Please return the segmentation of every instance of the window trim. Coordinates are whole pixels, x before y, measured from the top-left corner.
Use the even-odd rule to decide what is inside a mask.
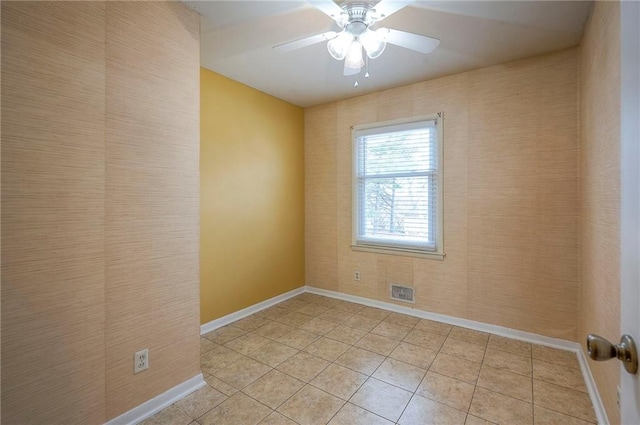
[[[367,124],[351,126],[352,152],[352,233],[351,250],[356,251],[424,258],[443,260],[445,256],[444,247],[443,185],[444,153],[443,143],[444,123],[444,112],[439,112],[434,114]],[[358,196],[358,145],[355,133],[377,128],[416,123],[422,121],[435,121],[437,132],[436,145],[438,164],[437,172],[436,219],[436,250],[430,251],[412,248],[371,243],[358,243],[357,238],[359,223]]]

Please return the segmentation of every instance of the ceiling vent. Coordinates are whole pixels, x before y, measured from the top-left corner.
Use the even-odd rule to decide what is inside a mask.
[[[390,287],[390,298],[394,300],[410,303],[415,303],[415,292],[413,287],[404,286],[396,284],[390,284],[389,289]]]

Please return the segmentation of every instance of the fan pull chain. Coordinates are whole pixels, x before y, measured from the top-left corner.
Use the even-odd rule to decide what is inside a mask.
[[[366,67],[365,78],[369,78],[370,74],[369,73],[369,58],[367,54],[366,59]]]

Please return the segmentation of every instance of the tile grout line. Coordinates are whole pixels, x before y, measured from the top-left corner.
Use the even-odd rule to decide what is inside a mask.
[[[402,339],[398,340],[393,340],[397,342],[396,343],[389,354],[384,356],[384,360],[378,365],[370,375],[366,375],[367,379],[359,386],[349,399],[343,404],[343,408],[346,403],[349,403],[354,394],[363,386],[365,382],[371,378],[376,379],[373,376],[376,372],[386,360],[393,358],[390,356],[401,343],[405,343],[411,345],[413,345],[422,349],[435,352],[434,362],[438,354],[443,353],[442,349],[448,338],[450,337],[455,340],[467,342],[471,342],[470,341],[451,335],[451,331],[456,327],[452,326],[451,330],[445,335],[439,334],[435,332],[429,331],[425,331],[427,332],[443,336],[445,341],[439,346],[438,350],[431,350],[427,348],[406,342],[404,340],[408,334],[412,331],[417,329],[417,327],[421,320],[419,320],[413,324],[410,328],[402,324],[386,320],[392,313],[387,315],[382,319],[373,319],[377,320],[377,324],[374,328],[370,330],[366,330],[361,328],[353,328],[367,333],[360,337],[354,341],[349,343],[326,336],[326,335],[334,330],[339,326],[351,327],[344,324],[346,320],[338,321],[334,321],[326,320],[336,324],[332,329],[328,331],[323,334],[318,334],[314,332],[310,332],[317,337],[316,340],[302,349],[301,350],[295,347],[292,348],[299,350],[299,352],[305,352],[306,348],[310,345],[314,343],[319,339],[324,337],[325,338],[333,340],[349,346],[349,348],[334,360],[330,363],[311,379],[312,380],[316,378],[320,374],[328,367],[332,364],[334,364],[338,366],[345,367],[345,366],[336,363],[339,358],[345,353],[352,348],[357,348],[371,353],[380,354],[371,351],[364,348],[358,347],[356,345],[361,339],[365,337],[369,334],[371,334],[387,338],[389,338],[384,335],[376,334],[373,330],[382,323],[385,322],[396,325],[405,327],[410,329],[408,333]],[[489,347],[490,337],[484,345],[483,358],[481,362],[481,368],[486,365],[488,367],[485,362],[487,350],[490,348],[493,350],[497,350],[505,353],[518,355],[518,353],[514,353],[494,346]],[[283,322],[277,322],[277,320],[273,320],[264,318],[268,320],[267,323],[248,331],[244,329],[242,329],[246,334],[236,336],[238,337],[233,338],[225,343],[225,344],[230,342],[247,334],[253,333],[261,327],[273,322],[281,323]],[[421,381],[416,390],[412,392],[411,401],[416,394],[417,396],[417,391],[419,387],[426,377],[426,374],[430,371],[433,361],[426,369],[425,375],[422,377]],[[475,396],[476,389],[478,388],[478,384],[479,376],[476,379],[476,383],[474,386],[474,392],[472,396],[472,400],[466,412],[468,416],[470,413],[471,405]],[[535,405],[535,401],[533,397],[533,373],[531,377],[532,381],[532,403],[531,401],[532,409]],[[257,334],[256,335],[282,344],[283,343],[274,339]],[[256,348],[258,349],[253,350],[247,354],[239,353],[244,356],[250,358],[249,355],[254,352],[261,348]],[[306,382],[305,385],[309,385],[315,388],[326,393],[326,391],[316,387],[312,384],[310,382]],[[309,315],[313,320],[320,317],[319,316],[324,313],[314,315],[316,316]],[[393,359],[394,360],[406,364],[413,366],[417,366],[410,363],[407,363],[401,360]],[[579,391],[572,388],[564,387],[565,386],[554,384],[557,386],[564,388],[570,389],[575,391]],[[533,367],[533,349],[529,355],[532,362]],[[223,344],[221,345],[212,340],[205,338],[219,346],[226,346]],[[294,330],[299,329],[303,324],[294,326]],[[406,391],[405,389],[397,386],[393,384],[386,383],[395,387],[400,388]],[[276,368],[269,366],[271,365],[265,365],[271,368],[271,370],[277,370]],[[364,308],[362,308],[353,316],[351,318],[358,314]],[[313,305],[315,302],[307,302],[308,305]],[[457,380],[456,378],[450,377],[446,375],[442,375],[449,378]],[[403,414],[406,408],[410,402],[409,401],[403,410]],[[459,357],[454,354],[447,354],[452,355],[455,357]],[[354,370],[347,366],[346,368],[350,370]],[[487,391],[494,392],[493,390],[486,389]],[[255,359],[254,359],[262,364],[266,364]],[[228,347],[224,347],[234,351],[236,351]],[[329,307],[329,311],[330,310],[335,307]],[[521,376],[526,376],[517,373],[515,373]],[[434,374],[439,372],[432,371]],[[379,416],[373,412],[370,413]],[[558,413],[566,414],[567,413],[559,412]],[[229,326],[233,325],[233,323],[230,323]],[[533,347],[534,344],[529,343]],[[434,402],[438,402],[437,400],[433,400]],[[491,336],[493,334],[487,333]],[[205,353],[210,351],[208,349]],[[358,371],[353,371],[360,373],[362,373]],[[495,393],[498,394],[505,395],[500,393]],[[555,384],[550,382],[546,383]],[[362,317],[368,317],[367,315]],[[287,376],[291,376],[288,373]],[[276,411],[274,408],[272,411]],[[382,381],[383,382],[387,383],[386,381]],[[303,312],[299,314],[304,314]],[[546,382],[545,380],[541,382]],[[524,400],[516,399],[522,401]],[[574,417],[576,416],[568,415]],[[556,411],[551,409],[549,410]],[[325,307],[327,305],[323,305]],[[312,355],[314,354],[308,353]],[[367,411],[367,409],[363,409]],[[277,306],[278,304],[274,305]],[[323,304],[316,304],[321,305]],[[320,319],[325,320],[327,319]],[[298,378],[293,377],[296,379]],[[390,338],[388,339],[394,339]],[[342,311],[344,310],[339,310]],[[298,311],[293,311],[296,312]],[[465,329],[467,328],[462,328]],[[480,344],[475,344],[478,345]],[[460,381],[463,382],[465,381]],[[294,393],[295,394],[298,392]],[[345,399],[340,399],[343,400]],[[448,406],[451,407],[453,406]]]
[[[532,345],[531,354],[531,376],[532,406],[532,416],[533,424],[535,424],[535,406],[536,406],[535,402],[534,381],[534,369],[533,371],[534,364],[533,351],[533,347]]]

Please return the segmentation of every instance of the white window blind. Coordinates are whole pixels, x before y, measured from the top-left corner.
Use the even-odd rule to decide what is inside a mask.
[[[355,173],[356,217],[354,221],[355,245],[379,247],[424,252],[439,252],[439,183],[439,153],[438,118],[427,120],[354,130]]]

